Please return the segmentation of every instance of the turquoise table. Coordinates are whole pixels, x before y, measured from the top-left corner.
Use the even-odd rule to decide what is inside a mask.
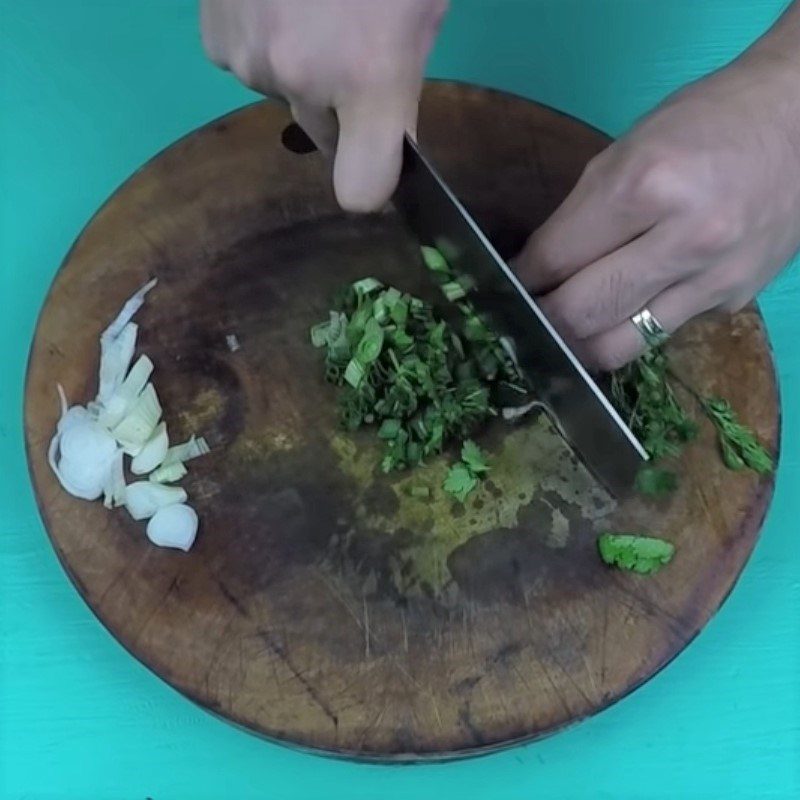
[[[775,499],[755,555],[731,597],[697,641],[659,676],[609,711],[550,740],[487,758],[449,765],[393,768],[330,761],[268,744],[209,716],[179,696],[123,651],[86,608],[56,563],[34,506],[22,445],[21,410],[25,364],[35,319],[56,268],[81,226],[108,194],[147,158],[192,128],[253,99],[252,95],[204,61],[193,0],[31,0],[0,0],[0,561],[0,799],[145,800],[376,798],[545,798],[681,799],[800,798],[800,274],[788,271],[762,297],[780,375],[784,413],[783,451]],[[784,3],[778,0],[455,0],[430,64],[430,73],[488,84],[537,98],[616,134],[675,87],[724,63],[768,27]]]

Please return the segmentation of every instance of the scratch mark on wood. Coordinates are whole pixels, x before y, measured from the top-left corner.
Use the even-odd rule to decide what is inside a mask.
[[[268,651],[275,655],[283,662],[294,677],[300,684],[314,704],[318,706],[337,729],[339,722],[338,717],[320,696],[315,688],[299,669],[295,666],[282,643],[278,642],[269,631],[259,630],[258,632]]]

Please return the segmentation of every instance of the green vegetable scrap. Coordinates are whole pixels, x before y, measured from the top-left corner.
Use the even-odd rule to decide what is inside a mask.
[[[770,474],[774,467],[772,458],[763,446],[759,443],[751,429],[739,422],[728,401],[716,398],[702,399],[702,409],[715,425],[724,462],[730,469],[738,470],[749,468],[760,474]]]
[[[675,376],[670,367],[667,355],[662,348],[655,348],[612,375],[611,390],[614,403],[633,432],[640,439],[651,458],[651,464],[641,470],[637,477],[636,488],[646,495],[661,495],[676,490],[678,483],[677,475],[673,471],[651,466],[664,458],[676,458],[680,454],[684,445],[697,435],[697,425],[679,401],[674,387],[681,387],[685,394],[693,398],[716,428],[724,465],[733,470],[751,469],[760,474],[768,474],[775,468],[772,459],[767,451],[757,440],[752,430],[739,422],[728,402],[717,398],[704,398]]]
[[[478,484],[478,479],[463,462],[458,462],[451,466],[442,488],[463,503],[469,495]]]
[[[489,471],[489,466],[485,455],[479,446],[472,440],[467,440],[462,444],[461,455],[461,460],[452,465],[444,482],[443,489],[463,503],[471,492],[475,489],[479,482]]]
[[[338,307],[330,312],[329,319],[311,328],[311,341],[315,347],[326,350],[326,379],[340,387],[339,407],[341,422],[346,429],[355,430],[364,425],[376,425],[378,437],[387,443],[381,469],[387,472],[421,465],[426,457],[440,453],[451,440],[467,436],[496,413],[495,396],[513,391],[515,402],[522,403],[528,398],[528,388],[515,362],[513,351],[493,333],[466,298],[473,287],[470,281],[454,273],[436,248],[422,247],[422,257],[449,302],[458,301],[452,324],[425,302],[370,277],[355,282],[342,294]],[[464,458],[473,476],[484,474],[487,468],[479,448],[473,444]]]
[[[618,408],[653,460],[669,456],[674,457],[680,454],[682,446],[697,435],[697,426],[680,404],[668,380],[668,360],[662,349],[655,348],[612,375],[612,396]]]
[[[468,440],[462,445],[461,456],[462,461],[474,475],[483,475],[489,471],[488,463],[485,455],[479,446],[473,440]]]
[[[669,542],[657,538],[630,534],[605,533],[598,537],[598,547],[601,558],[607,564],[618,568],[643,574],[654,574],[671,561],[676,548]]]

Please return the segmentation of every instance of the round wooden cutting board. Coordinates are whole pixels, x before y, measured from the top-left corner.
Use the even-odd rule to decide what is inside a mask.
[[[336,425],[335,390],[324,382],[320,354],[309,345],[308,327],[325,317],[337,287],[370,274],[412,292],[427,292],[415,245],[393,214],[355,217],[340,212],[330,192],[328,169],[318,153],[299,153],[286,109],[262,102],[207,125],[158,155],[119,189],[82,232],[53,283],[35,333],[26,390],[26,437],[32,478],[46,528],[65,569],[90,607],[124,646],[163,679],[203,707],[269,738],[335,754],[385,759],[439,758],[478,753],[549,733],[608,706],[652,676],[689,643],[727,596],[754,546],[772,491],[772,481],[724,470],[707,426],[681,459],[681,489],[666,501],[613,503],[577,463],[545,418],[534,416],[511,428],[499,423],[480,436],[494,463],[490,480],[461,507],[441,493],[445,457],[410,476],[380,474],[374,434],[347,436]],[[172,441],[203,433],[213,452],[191,463],[184,484],[202,522],[190,553],[155,548],[125,511],[75,499],[63,492],[46,464],[46,449],[57,420],[56,382],[63,384],[71,403],[85,403],[96,395],[99,335],[131,293],[153,275],[160,280],[141,312],[139,350],[150,355]],[[420,143],[502,252],[510,255],[568,193],[588,159],[608,144],[605,135],[524,99],[463,85],[431,83],[422,96]],[[774,452],[779,436],[778,397],[770,352],[760,315],[752,308],[732,317],[710,316],[687,327],[669,346],[676,371],[699,390],[725,396]],[[650,578],[608,570],[596,554],[596,535],[603,530],[643,531],[673,540],[678,550],[671,566]],[[416,480],[433,487],[431,500],[416,500],[407,489]]]

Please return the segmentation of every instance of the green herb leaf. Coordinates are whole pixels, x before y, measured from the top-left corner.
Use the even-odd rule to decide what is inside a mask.
[[[612,375],[611,390],[615,405],[633,432],[638,437],[653,460],[680,455],[682,445],[696,436],[697,426],[679,402],[668,380],[668,361],[662,349],[655,348]]]
[[[451,467],[443,484],[443,489],[464,504],[467,497],[477,485],[478,481],[465,464],[458,462]]]
[[[461,457],[462,461],[475,476],[482,475],[489,471],[489,466],[485,455],[479,446],[473,440],[467,440],[462,444]]]
[[[741,423],[728,402],[718,398],[705,398],[700,401],[703,409],[716,428],[724,462],[731,470],[740,470],[747,467],[762,475],[771,473],[774,468],[773,460],[768,452],[758,441],[753,430]]]
[[[657,538],[630,534],[603,533],[598,539],[598,547],[601,558],[608,565],[642,574],[653,574],[671,561],[676,548],[669,542]]]

